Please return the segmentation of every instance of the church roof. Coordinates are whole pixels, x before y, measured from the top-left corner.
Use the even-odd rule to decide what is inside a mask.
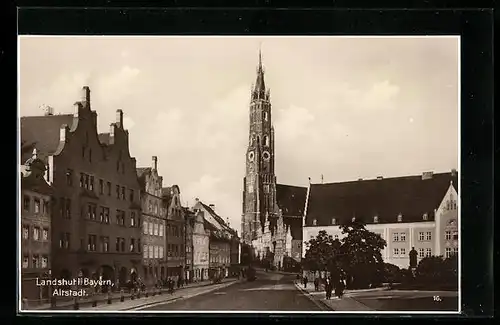
[[[291,216],[302,217],[304,213],[305,204],[307,193],[307,187],[289,186],[291,185],[276,184],[276,196],[278,207],[282,210],[283,216]]]
[[[72,125],[74,116],[71,114],[66,114],[62,115],[34,116],[21,117],[20,121],[21,145],[21,161],[24,162],[31,157],[33,148],[36,147],[42,160],[46,160],[46,158],[56,152],[60,139],[60,129],[63,124],[67,124],[70,128]]]
[[[434,220],[434,209],[438,208],[451,183],[458,192],[458,177],[456,172],[452,173],[436,173],[427,179],[423,179],[422,175],[345,182],[324,184],[311,184],[308,202],[307,213],[305,222],[307,226],[313,225],[313,219],[317,221],[317,226],[332,225],[332,218],[336,219],[336,224],[343,224],[351,221],[353,217],[366,223],[373,223],[374,216],[378,216],[378,223],[396,223],[398,215],[402,214],[403,222],[418,222],[425,221],[423,215],[427,213],[427,221]]]

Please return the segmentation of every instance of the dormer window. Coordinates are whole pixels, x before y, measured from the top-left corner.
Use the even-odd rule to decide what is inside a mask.
[[[317,224],[317,219],[313,219],[313,226],[316,226]]]
[[[379,221],[379,217],[378,216],[374,216],[373,221],[374,223],[378,223]]]
[[[336,225],[336,218],[332,218],[331,220],[331,224],[334,225]]]
[[[400,213],[397,218],[398,223],[399,222],[402,222],[402,214]]]
[[[427,221],[428,219],[428,215],[429,214],[425,213],[423,215],[423,220]]]
[[[352,219],[352,222],[355,222],[356,220],[356,218],[354,216]]]

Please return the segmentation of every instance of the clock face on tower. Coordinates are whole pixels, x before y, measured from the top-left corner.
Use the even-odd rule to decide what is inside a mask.
[[[248,160],[251,162],[255,161],[254,160],[254,153],[255,152],[251,151],[248,153]]]
[[[263,154],[263,159],[267,161],[268,160],[270,159],[270,155],[269,152],[265,151]]]

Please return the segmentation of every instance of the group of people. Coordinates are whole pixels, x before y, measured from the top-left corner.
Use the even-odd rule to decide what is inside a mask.
[[[322,279],[317,275],[314,280],[314,285],[315,291],[320,291],[320,288],[322,281],[324,286],[326,295],[326,299],[331,299],[332,295],[333,291],[338,298],[342,298],[346,287],[346,281],[345,276],[340,276],[334,281],[331,276],[327,276],[326,278]],[[308,280],[307,276],[302,277],[302,282],[305,288],[307,288]],[[300,279],[299,275],[297,275],[297,279]]]

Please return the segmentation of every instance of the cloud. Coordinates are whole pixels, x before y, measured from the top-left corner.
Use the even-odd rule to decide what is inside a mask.
[[[287,140],[293,141],[302,136],[307,135],[311,135],[310,131],[311,131],[310,127],[315,120],[315,116],[308,110],[302,107],[293,105],[286,109],[282,109],[278,111],[278,115],[275,123],[276,133],[279,129],[279,137]]]
[[[128,116],[124,116],[123,119],[124,128],[128,129],[126,130],[130,130],[134,127],[135,123],[133,119]]]

